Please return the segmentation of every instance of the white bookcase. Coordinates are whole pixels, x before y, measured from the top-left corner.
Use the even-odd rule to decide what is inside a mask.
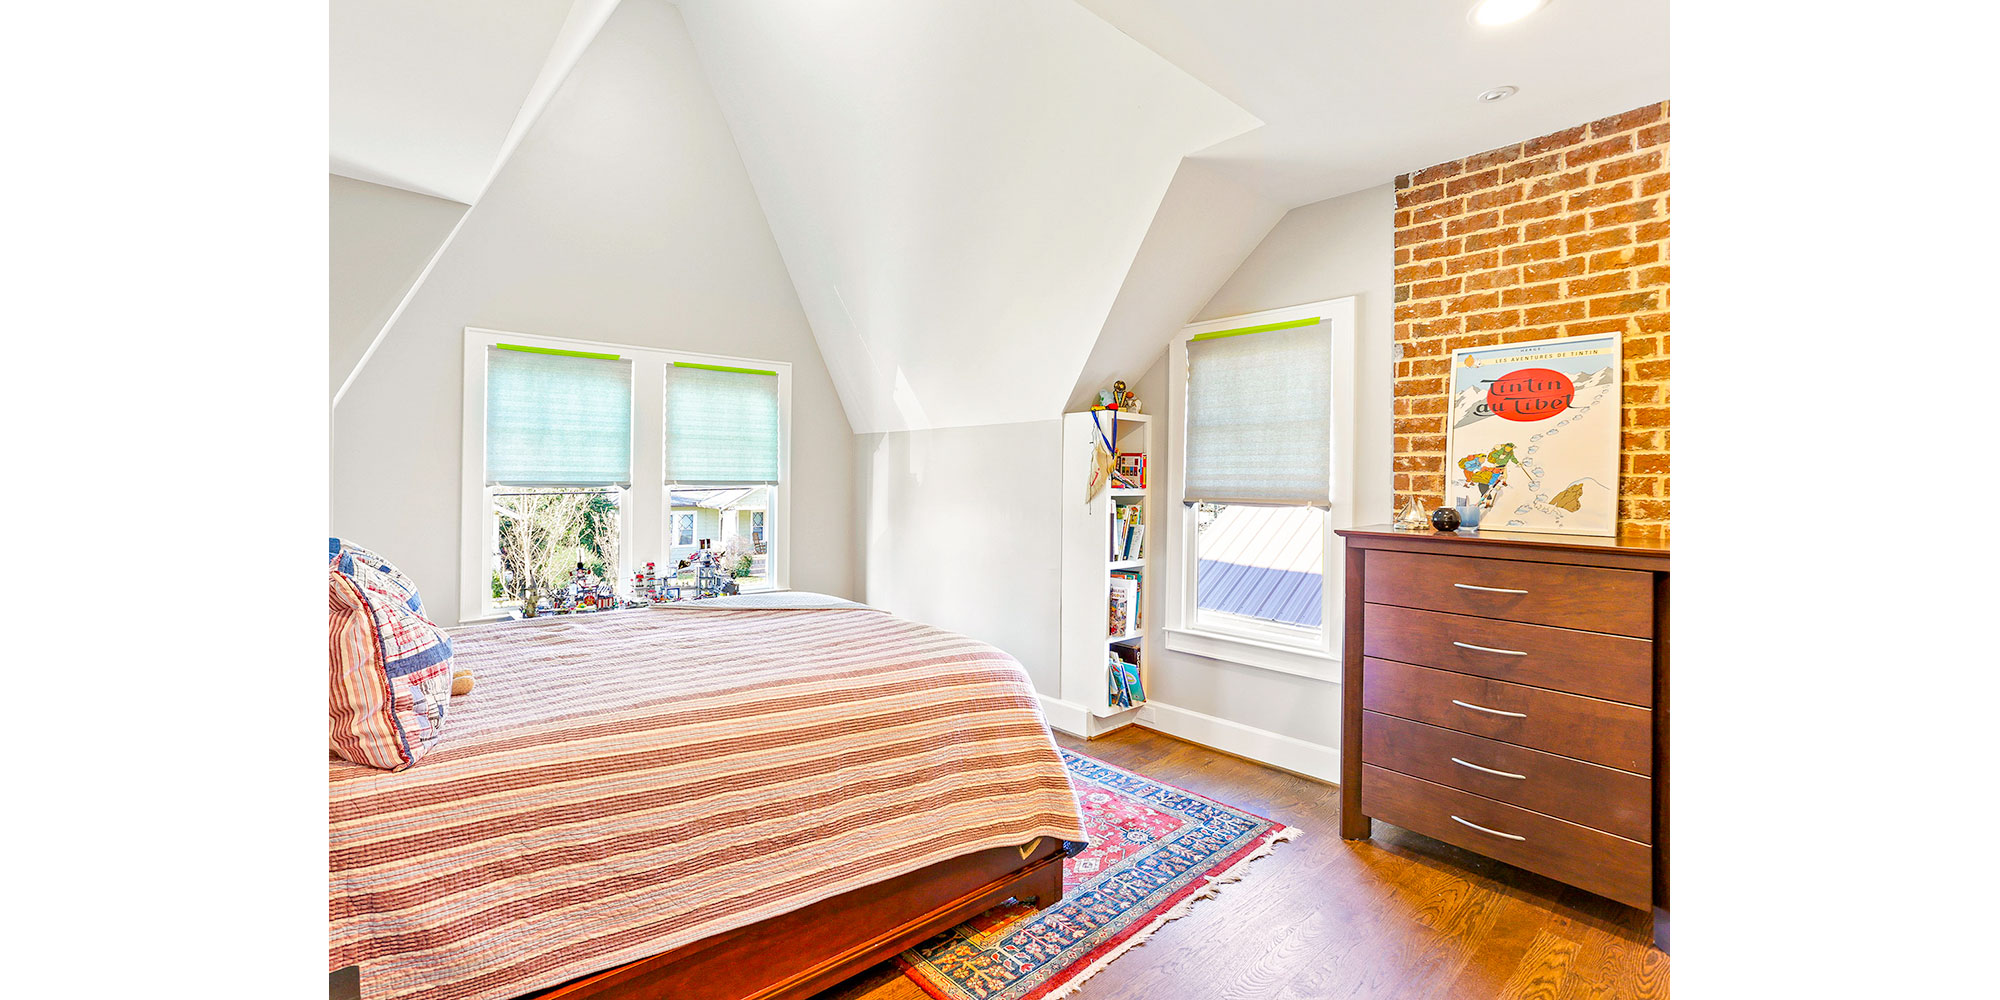
[[[1064,414],[1062,451],[1061,700],[1083,710],[1084,736],[1094,736],[1135,721],[1140,702],[1127,709],[1111,703],[1108,657],[1114,644],[1137,653],[1143,687],[1151,692],[1151,678],[1147,665],[1145,634],[1154,624],[1141,616],[1152,586],[1151,555],[1159,543],[1157,520],[1150,489],[1120,489],[1108,485],[1088,504],[1083,501],[1092,467],[1093,447],[1101,435],[1115,435],[1112,453],[1136,452],[1154,456],[1156,444],[1149,415],[1118,412],[1114,431],[1111,411]],[[1125,635],[1110,635],[1111,576],[1115,571],[1140,573],[1142,592]],[[1112,550],[1114,514],[1124,506],[1139,505],[1146,528],[1139,558],[1115,559]]]

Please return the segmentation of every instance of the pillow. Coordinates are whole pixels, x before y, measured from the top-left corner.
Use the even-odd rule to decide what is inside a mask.
[[[345,760],[397,772],[416,763],[442,737],[452,683],[452,645],[446,633],[410,607],[401,590],[366,569],[354,576],[339,572],[337,557],[329,573],[330,619],[330,742],[332,751]]]
[[[337,538],[329,538],[330,561],[334,569],[355,579],[359,583],[399,595],[409,610],[421,616],[426,614],[415,583],[411,578],[396,569],[379,555],[348,540]]]

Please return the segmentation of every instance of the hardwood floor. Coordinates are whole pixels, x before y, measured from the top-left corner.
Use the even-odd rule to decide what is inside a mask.
[[[1071,995],[1078,1000],[1133,1000],[1157,998],[1437,1000],[1633,1000],[1668,997],[1669,958],[1650,945],[1651,918],[1646,913],[1379,822],[1374,840],[1349,842],[1338,837],[1339,790],[1152,732],[1130,727],[1092,742],[1057,735],[1063,746],[1301,828],[1304,834],[1247,867],[1244,877],[1113,962]],[[926,993],[885,964],[821,995],[817,1000],[929,1000]]]

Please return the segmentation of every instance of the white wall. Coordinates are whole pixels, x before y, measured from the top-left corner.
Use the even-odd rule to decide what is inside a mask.
[[[861,435],[857,444],[857,515],[864,527],[863,601],[903,616],[966,634],[1001,648],[1022,662],[1040,693],[1060,695],[1059,624],[1060,602],[1060,418],[1044,421]]]
[[[1351,295],[1358,296],[1357,447],[1353,465],[1341,468],[1355,475],[1357,518],[1363,524],[1389,520],[1391,504],[1391,348],[1393,341],[1393,184],[1295,208],[1284,217],[1196,317],[1202,321]],[[1150,696],[1157,702],[1331,749],[1339,744],[1340,688],[1338,684],[1165,650],[1160,633],[1165,587],[1157,583],[1149,589]],[[1167,394],[1164,351],[1134,389],[1156,420],[1179,419],[1178,403]],[[1148,475],[1163,478],[1175,474],[1165,449],[1155,446]],[[1151,723],[1171,732],[1172,712]]]
[[[794,366],[792,585],[844,596],[856,595],[853,436],[728,129],[701,73],[678,11],[664,0],[624,0],[466,221],[451,246],[334,412],[330,529],[386,554],[414,577],[434,610],[457,609],[462,330],[467,326],[790,361]]]
[[[329,398],[345,380],[385,322],[468,207],[460,203],[330,174]]]

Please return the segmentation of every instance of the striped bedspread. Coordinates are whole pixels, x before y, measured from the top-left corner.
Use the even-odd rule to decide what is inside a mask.
[[[474,692],[452,701],[446,735],[418,765],[398,774],[330,761],[330,970],[359,963],[365,997],[476,1000],[512,997],[663,951],[969,852],[1046,837],[1086,840],[1071,790],[1025,673],[1009,655],[975,640],[858,606],[816,609],[640,610],[484,626],[453,634],[459,665],[475,671]]]

